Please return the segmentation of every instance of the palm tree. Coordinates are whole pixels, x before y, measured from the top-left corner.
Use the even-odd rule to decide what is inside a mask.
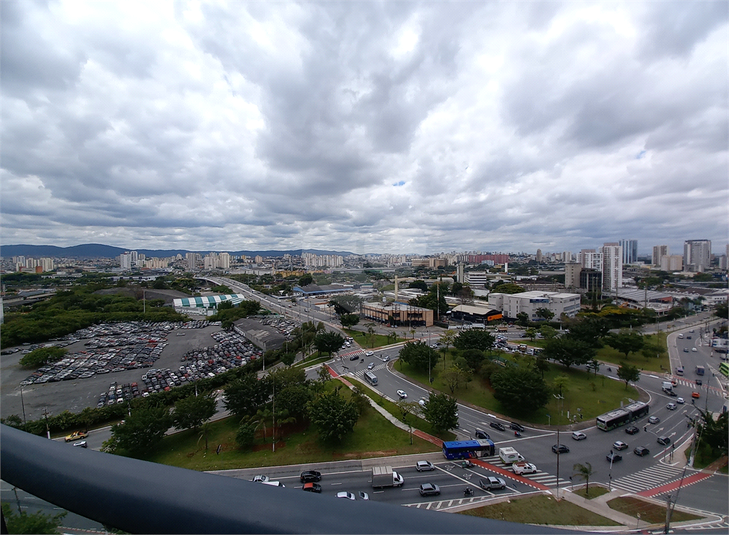
[[[199,429],[200,433],[198,440],[199,445],[200,440],[204,438],[205,440],[205,450],[208,451],[208,435],[211,427],[211,423],[209,421],[205,421]]]
[[[573,470],[575,470],[575,474],[586,482],[586,497],[589,496],[589,478],[595,474],[595,472],[589,462],[585,462],[584,464],[578,463],[574,464]]]

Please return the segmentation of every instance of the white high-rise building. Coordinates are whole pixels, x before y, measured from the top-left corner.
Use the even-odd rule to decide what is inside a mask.
[[[709,268],[711,261],[711,240],[686,240],[684,243],[684,270],[690,272],[702,272]]]
[[[578,255],[578,261],[581,265],[583,269],[595,269],[601,272],[602,268],[602,253],[598,252],[594,249],[582,249]]]
[[[124,252],[126,253],[122,253],[119,257],[120,262],[120,266],[122,270],[131,270],[132,266],[132,254],[128,252]]]
[[[220,269],[224,269],[226,270],[230,268],[230,254],[226,252],[221,252],[218,257],[219,259],[219,267]]]
[[[670,250],[668,245],[659,245],[653,246],[652,259],[652,266],[661,266],[661,257],[670,255]]]
[[[600,249],[602,257],[603,291],[616,295],[618,289],[622,287],[622,278],[623,262],[622,247],[617,243],[605,243]]]

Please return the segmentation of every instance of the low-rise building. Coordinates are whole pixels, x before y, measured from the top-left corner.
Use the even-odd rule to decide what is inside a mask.
[[[370,302],[361,304],[361,315],[365,318],[397,326],[423,326],[428,327],[433,325],[434,311],[430,309],[410,305],[406,303],[396,302],[391,303]]]
[[[580,308],[580,295],[571,293],[536,291],[529,291],[516,294],[508,294],[493,292],[489,295],[488,301],[491,308],[501,311],[504,317],[515,319],[522,312],[526,313],[531,321],[538,321],[542,319],[536,313],[537,309],[544,308],[550,310],[557,319],[563,314],[569,317],[576,315]]]

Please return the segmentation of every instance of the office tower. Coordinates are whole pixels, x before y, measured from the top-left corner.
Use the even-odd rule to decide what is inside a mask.
[[[711,240],[686,240],[684,243],[684,270],[691,272],[702,272],[709,268],[711,260]]]
[[[633,263],[637,261],[637,240],[620,240],[619,244],[622,248],[622,264],[629,264]]]
[[[618,289],[622,287],[622,271],[623,267],[622,258],[622,247],[617,243],[605,243],[600,249],[602,256],[603,290],[611,294],[616,294]]]
[[[580,287],[580,275],[582,268],[580,264],[575,262],[565,262],[565,288],[576,288]]]
[[[652,259],[652,266],[661,266],[661,258],[664,256],[669,256],[670,254],[669,245],[659,245],[653,246]]]

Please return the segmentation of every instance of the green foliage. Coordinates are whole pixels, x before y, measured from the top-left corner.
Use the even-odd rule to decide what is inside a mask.
[[[716,306],[715,310],[714,311],[714,316],[718,317],[719,318],[728,319],[729,309],[726,301]]]
[[[461,352],[461,356],[465,361],[467,365],[472,371],[477,372],[486,358],[484,352],[478,349],[467,349]]]
[[[341,323],[343,327],[348,328],[358,324],[360,320],[359,315],[355,314],[343,314],[340,318]]]
[[[211,291],[212,291],[219,294],[225,294],[229,295],[234,293],[232,289],[226,285],[216,285],[211,287]]]
[[[460,350],[475,349],[482,351],[489,351],[493,346],[495,342],[495,338],[490,333],[483,330],[472,329],[460,332],[455,339],[453,343],[456,348]]]
[[[36,368],[52,362],[56,362],[63,359],[68,352],[68,349],[57,347],[49,347],[45,348],[39,348],[27,354],[20,359],[19,364],[24,367],[32,368]]]
[[[259,381],[254,374],[247,374],[242,377],[230,383],[225,390],[224,395],[224,402],[227,410],[233,413],[239,418],[246,416],[254,415],[267,401],[270,395],[270,389],[266,376]]]
[[[217,306],[217,310],[220,311],[229,310],[234,308],[234,305],[232,301],[227,300],[220,302]]]
[[[584,316],[579,320],[569,325],[570,332],[569,337],[575,339],[580,340],[597,349],[603,346],[601,339],[609,333],[610,325],[606,319],[593,315]]]
[[[173,422],[166,407],[150,407],[135,410],[132,415],[127,417],[123,424],[113,425],[111,429],[113,440],[116,448],[134,454],[142,453],[160,442]]]
[[[636,367],[628,364],[622,363],[617,372],[618,377],[625,382],[626,390],[630,382],[635,382],[639,381],[640,377],[640,370]]]
[[[2,503],[2,513],[9,533],[16,534],[52,534],[59,533],[58,529],[62,520],[68,513],[65,511],[56,515],[49,515],[39,511],[33,514],[29,514],[23,511],[16,513],[8,503]]]
[[[701,422],[699,429],[699,434],[703,443],[709,446],[716,457],[727,455],[729,436],[728,417],[729,413],[725,412],[720,413],[715,421],[711,412],[705,412],[700,410],[702,424]]]
[[[536,337],[537,333],[537,329],[532,327],[530,327],[525,330],[525,336],[529,338],[533,342]]]
[[[310,420],[318,429],[323,441],[336,441],[341,442],[344,437],[352,432],[359,417],[359,412],[356,404],[341,397],[337,389],[331,392],[323,393],[308,404],[308,411]]]
[[[625,331],[618,333],[610,333],[605,339],[606,343],[611,347],[625,354],[627,360],[629,353],[640,351],[644,344],[644,340],[641,334],[627,331]]]
[[[236,442],[240,448],[245,450],[249,449],[253,446],[255,439],[255,434],[256,428],[254,424],[248,423],[241,424],[236,433],[235,438]]]
[[[525,291],[525,289],[517,284],[501,281],[497,281],[492,285],[491,290],[496,293],[513,294],[521,293]]]
[[[320,332],[314,339],[314,346],[318,351],[330,354],[335,351],[338,351],[344,344],[344,338],[339,333],[333,332]]]
[[[426,282],[422,280],[415,280],[411,282],[410,281],[409,288],[414,288],[422,290],[423,292],[427,292],[428,291],[428,287]]]
[[[457,427],[458,423],[458,418],[456,415],[458,411],[456,399],[443,393],[431,393],[427,402],[423,408],[423,416],[432,426],[436,432],[444,432]]]
[[[411,342],[404,345],[399,354],[400,359],[405,363],[410,365],[419,370],[432,370],[440,359],[440,355],[425,342],[421,341]]]
[[[535,312],[536,316],[541,318],[547,321],[549,321],[553,318],[554,318],[555,313],[550,310],[549,309],[544,307],[539,307],[541,308],[537,308]]]
[[[314,280],[312,275],[307,273],[298,279],[298,286],[302,288],[313,283]]]
[[[195,429],[201,427],[205,421],[209,420],[216,413],[216,401],[213,393],[204,395],[186,397],[176,402],[172,414],[172,423],[178,429]]]
[[[276,399],[276,403],[277,409],[284,410],[290,415],[298,420],[306,416],[306,406],[312,398],[312,393],[309,387],[303,384],[294,384],[283,388],[279,391],[277,388]]]
[[[516,323],[521,326],[525,327],[527,326],[529,322],[529,318],[528,314],[524,312],[521,312],[517,314],[516,319]]]
[[[540,334],[545,338],[548,339],[554,338],[557,334],[557,330],[549,325],[544,324],[546,325],[541,325],[539,329]]]
[[[573,338],[569,336],[565,336],[557,338],[548,339],[545,344],[542,354],[543,357],[560,363],[567,367],[584,364],[595,358],[596,354],[596,349],[582,340]]]
[[[491,383],[494,390],[494,398],[500,402],[507,412],[522,415],[534,413],[543,407],[548,403],[550,394],[549,389],[539,373],[532,368],[519,366],[520,367],[507,367],[496,373],[491,378]]]
[[[260,302],[253,300],[244,300],[236,306],[230,305],[223,306],[225,302],[219,304],[216,314],[208,318],[209,321],[233,322],[238,319],[258,314],[260,311]]]
[[[287,366],[291,366],[294,362],[296,357],[296,353],[290,352],[286,352],[281,355],[281,362]]]
[[[590,462],[585,462],[584,464],[579,463],[573,464],[573,469],[576,475],[586,482],[586,496],[589,496],[589,478],[595,474]]]

